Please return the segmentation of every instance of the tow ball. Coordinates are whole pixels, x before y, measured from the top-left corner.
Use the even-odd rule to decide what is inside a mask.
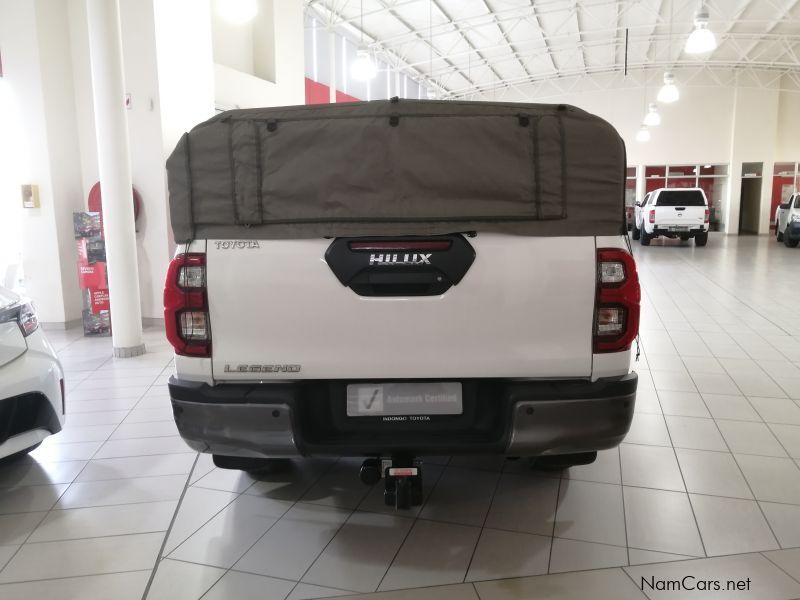
[[[383,476],[384,482],[384,501],[387,506],[393,506],[397,509],[408,509],[422,504],[422,461],[413,457],[399,456],[394,456],[390,458],[369,458],[363,461],[359,475],[363,483],[374,486]]]

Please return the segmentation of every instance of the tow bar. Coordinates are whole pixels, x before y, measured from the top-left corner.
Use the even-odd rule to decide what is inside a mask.
[[[393,506],[397,509],[408,509],[422,504],[422,460],[413,457],[401,455],[395,455],[390,458],[369,458],[364,460],[359,473],[360,478],[365,484],[374,485],[383,477],[385,483],[384,496],[384,501],[387,506]]]

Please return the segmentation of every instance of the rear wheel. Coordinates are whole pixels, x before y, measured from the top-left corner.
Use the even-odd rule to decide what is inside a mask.
[[[638,240],[640,239],[641,231],[634,223],[632,231],[632,239],[634,240]]]
[[[644,229],[641,230],[640,242],[642,246],[649,246],[651,241],[654,237],[652,235],[647,233],[648,232]]]
[[[589,452],[570,454],[540,456],[535,458],[533,464],[534,469],[550,471],[562,470],[574,466],[588,465],[594,462],[597,456],[597,451]]]
[[[784,245],[789,248],[793,248],[797,247],[800,240],[796,239],[792,240],[785,231],[782,236]]]
[[[708,232],[703,232],[705,233],[697,234],[695,237],[695,242],[696,246],[700,246],[701,247],[706,246],[708,239]]]
[[[239,470],[254,473],[271,473],[283,471],[287,469],[291,463],[290,459],[246,457],[242,457],[219,455],[213,455],[213,461],[216,467],[222,469]]]

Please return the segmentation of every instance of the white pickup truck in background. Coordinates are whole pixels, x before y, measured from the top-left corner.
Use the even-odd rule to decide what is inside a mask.
[[[778,242],[783,242],[786,247],[792,248],[797,247],[800,242],[800,193],[795,193],[788,200],[777,207],[775,217],[776,237]]]
[[[710,212],[704,191],[700,188],[660,188],[647,194],[642,202],[637,202],[635,210],[635,219],[632,234],[633,240],[639,240],[644,247],[650,245],[651,240],[660,236],[679,239],[686,241],[694,237],[696,246],[706,246],[708,238]]]

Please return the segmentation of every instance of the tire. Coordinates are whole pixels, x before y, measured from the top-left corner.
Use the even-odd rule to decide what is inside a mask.
[[[776,236],[777,242],[782,242],[784,239],[784,233],[779,231],[779,225],[780,224],[776,223]]]
[[[785,232],[782,236],[784,245],[788,248],[796,248],[800,242],[800,240],[796,239],[792,240]]]
[[[597,451],[592,452],[588,452],[572,454],[554,455],[542,456],[534,458],[533,468],[538,470],[549,471],[556,471],[565,469],[574,466],[588,465],[594,462],[597,456]]]
[[[642,229],[641,231],[640,238],[640,242],[642,246],[649,246],[651,241],[654,237],[652,235],[647,233],[646,230]]]
[[[219,469],[239,470],[251,473],[272,473],[281,472],[287,470],[292,463],[289,459],[264,458],[248,457],[240,457],[220,455],[212,455],[214,464]]]
[[[701,234],[697,234],[695,237],[695,245],[701,247],[703,247],[707,245],[708,239],[708,232],[705,232]]]
[[[641,231],[638,227],[637,229],[635,223],[632,230],[632,239],[635,241],[640,239]]]
[[[9,464],[17,461],[28,455],[31,452],[38,448],[42,444],[40,442],[27,448],[0,459],[0,466]]]

